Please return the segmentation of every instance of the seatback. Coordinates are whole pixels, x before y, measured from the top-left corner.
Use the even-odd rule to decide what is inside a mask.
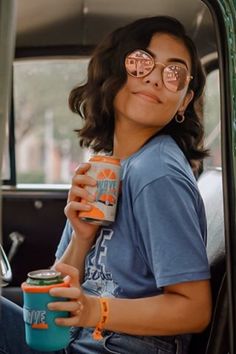
[[[208,235],[207,247],[207,251],[211,272],[211,281],[213,304],[213,314],[211,323],[203,333],[198,334],[194,334],[191,343],[190,354],[224,354],[228,352],[228,340],[223,336],[227,330],[227,310],[225,310],[227,304],[225,272],[225,249],[224,226],[223,200],[222,177],[221,169],[214,169],[203,173],[199,179],[198,182],[199,189],[203,199],[206,211]],[[220,325],[220,329],[221,337],[215,338],[214,337],[218,330]],[[219,320],[219,316],[222,316],[221,320]]]

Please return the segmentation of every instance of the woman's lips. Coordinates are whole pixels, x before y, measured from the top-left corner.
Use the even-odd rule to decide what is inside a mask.
[[[156,103],[162,103],[162,102],[157,95],[155,95],[149,92],[143,91],[138,91],[133,93],[142,99],[149,102]]]

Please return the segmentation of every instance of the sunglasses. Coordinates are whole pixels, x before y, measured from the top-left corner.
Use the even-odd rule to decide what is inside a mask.
[[[176,92],[181,90],[185,88],[193,77],[188,74],[188,70],[184,67],[177,64],[172,64],[166,65],[160,62],[156,62],[152,55],[147,52],[143,50],[137,49],[126,56],[125,61],[125,66],[126,70],[129,75],[137,78],[141,78],[146,76],[151,73],[154,69],[157,64],[163,67],[161,72],[162,74],[162,80],[164,85],[168,90],[172,92]]]

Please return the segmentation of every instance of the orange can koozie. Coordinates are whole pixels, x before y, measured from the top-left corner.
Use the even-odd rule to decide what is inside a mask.
[[[90,158],[89,162],[91,166],[87,173],[87,174],[93,178],[97,181],[97,185],[95,187],[87,186],[85,187],[88,192],[95,196],[95,200],[92,204],[92,209],[89,211],[81,211],[78,216],[84,221],[96,224],[105,225],[109,224],[115,220],[118,197],[119,193],[120,179],[120,159],[113,156],[95,155]]]

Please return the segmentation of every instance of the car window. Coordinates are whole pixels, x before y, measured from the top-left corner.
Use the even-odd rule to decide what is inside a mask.
[[[80,162],[88,159],[89,151],[80,149],[77,136],[74,130],[80,128],[81,122],[79,116],[72,113],[68,107],[68,99],[69,93],[73,87],[86,81],[86,75],[89,58],[84,57],[69,59],[35,59],[19,60],[14,63],[14,103],[16,152],[16,177],[17,183],[44,184],[68,184],[75,168]],[[221,167],[220,111],[219,69],[215,69],[207,75],[203,109],[205,130],[205,145],[210,151],[210,155],[204,162],[204,170]],[[2,179],[7,181],[10,177],[10,170],[8,140],[6,140],[3,162]]]
[[[80,149],[77,136],[74,130],[80,128],[81,122],[78,115],[73,114],[68,107],[68,97],[70,92],[73,87],[86,81],[86,72],[89,58],[74,58],[72,59],[45,59],[19,60],[14,63],[14,104],[15,126],[16,152],[16,177],[17,183],[50,183],[60,184],[69,183],[72,174],[78,163],[86,159],[87,151]]]
[[[221,131],[220,122],[220,96],[219,73],[219,69],[215,69],[208,74],[206,80],[206,84],[203,110],[204,112],[205,139],[205,145],[210,151],[210,155],[204,162],[204,170],[221,167],[221,142],[220,129]]]

